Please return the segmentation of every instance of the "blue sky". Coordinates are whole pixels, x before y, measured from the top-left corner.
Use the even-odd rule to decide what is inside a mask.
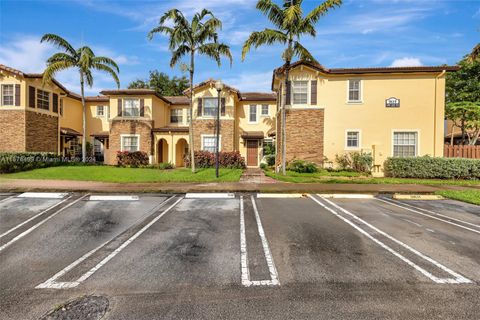
[[[204,7],[213,11],[223,22],[220,40],[230,45],[235,60],[231,68],[226,60],[219,69],[214,62],[204,58],[197,58],[195,83],[210,78],[220,78],[225,82],[244,91],[269,91],[273,69],[281,64],[281,47],[264,47],[250,53],[245,61],[241,62],[241,45],[250,32],[270,26],[265,17],[255,9],[256,0],[216,0],[144,1],[124,0],[120,1],[76,0],[52,1],[0,0],[0,63],[28,72],[43,72],[45,61],[56,49],[47,44],[40,44],[39,39],[45,33],[57,33],[76,46],[83,44],[91,46],[97,55],[106,55],[115,59],[120,65],[121,86],[126,88],[130,81],[139,78],[146,78],[149,70],[156,69],[174,75],[182,75],[180,68],[170,69],[169,64],[170,54],[167,47],[167,39],[162,36],[155,37],[153,41],[147,41],[146,33],[158,23],[158,18],[169,8],[179,8],[189,17]],[[304,38],[303,43],[325,67],[357,67],[454,64],[480,41],[480,0],[344,0],[344,5],[321,19],[317,26],[317,38]],[[114,83],[105,74],[96,74],[94,86],[87,90],[87,94],[97,94],[102,89],[114,87]],[[64,71],[56,77],[71,90],[79,91],[78,74],[73,71]],[[304,11],[309,10],[320,1],[304,0]]]

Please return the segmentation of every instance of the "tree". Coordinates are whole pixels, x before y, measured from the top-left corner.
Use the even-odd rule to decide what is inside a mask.
[[[104,72],[110,75],[114,80],[119,88],[120,82],[118,77],[119,69],[117,64],[111,58],[100,56],[95,56],[94,52],[87,46],[83,46],[75,50],[72,45],[60,36],[53,34],[46,34],[41,38],[41,42],[48,42],[53,44],[59,48],[62,52],[54,53],[47,61],[47,66],[43,74],[43,84],[52,81],[57,72],[68,69],[73,68],[78,70],[80,78],[80,84],[83,115],[82,124],[83,128],[82,147],[82,161],[86,163],[86,107],[84,91],[85,82],[91,88],[93,84],[93,76],[92,71],[96,70]]]
[[[166,96],[178,96],[183,95],[183,91],[188,88],[188,80],[185,76],[179,77],[173,76],[175,77],[171,78],[165,73],[157,70],[153,70],[149,72],[149,80],[143,80],[139,79],[131,82],[127,88],[136,88],[151,89],[155,90],[158,94]]]
[[[256,6],[270,21],[276,29],[267,28],[262,31],[252,32],[249,37],[245,42],[242,49],[242,59],[243,61],[253,45],[256,49],[263,45],[267,45],[280,44],[286,46],[281,56],[284,61],[285,80],[282,88],[286,88],[289,83],[289,74],[291,62],[294,57],[304,61],[317,62],[312,55],[300,42],[301,37],[305,35],[316,36],[315,25],[321,17],[327,14],[329,10],[338,7],[342,4],[342,0],[328,0],[320,4],[305,16],[303,15],[302,4],[303,0],[283,0],[282,8],[271,0],[259,0]],[[286,127],[285,129],[286,117],[285,107],[286,99],[286,90],[283,90],[281,102],[281,122],[282,126],[281,141],[282,148],[281,153],[282,173],[286,175]]]
[[[189,71],[190,113],[189,136],[190,161],[192,172],[195,172],[194,149],[193,122],[193,86],[195,66],[195,57],[197,53],[208,57],[216,61],[219,67],[221,64],[221,56],[227,57],[230,61],[230,66],[233,61],[229,46],[218,42],[218,35],[217,30],[221,29],[222,25],[221,21],[214,16],[209,10],[204,9],[194,15],[191,21],[188,21],[181,11],[173,9],[165,13],[159,20],[159,25],[151,30],[147,36],[151,40],[156,33],[168,35],[169,39],[169,48],[172,53],[170,64],[172,68],[184,57],[190,57],[190,62],[185,67]]]
[[[468,62],[473,63],[475,61],[479,61],[480,59],[480,43],[473,48],[471,53],[468,56]]]
[[[446,118],[452,120],[453,126],[461,129],[462,135],[461,144],[469,144],[474,145],[479,138],[480,132],[480,60],[472,60],[471,63],[468,56],[459,62],[460,69],[456,72],[447,74],[446,83],[446,110],[445,112]]]

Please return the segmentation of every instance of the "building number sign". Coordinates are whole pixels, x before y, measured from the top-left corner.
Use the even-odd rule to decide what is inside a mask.
[[[392,97],[385,100],[385,106],[388,107],[392,108],[396,108],[400,107],[400,99],[399,99]]]

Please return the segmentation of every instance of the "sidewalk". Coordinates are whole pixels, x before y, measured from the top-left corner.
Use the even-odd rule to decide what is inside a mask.
[[[113,193],[138,192],[181,193],[190,192],[259,192],[282,193],[371,193],[375,194],[380,193],[431,193],[441,190],[456,190],[471,189],[473,188],[454,186],[436,186],[405,184],[331,184],[309,183],[287,183],[283,182],[269,183],[234,182],[226,183],[114,183],[79,181],[57,180],[40,180],[13,179],[9,180],[0,180],[0,192],[50,191],[104,192]]]

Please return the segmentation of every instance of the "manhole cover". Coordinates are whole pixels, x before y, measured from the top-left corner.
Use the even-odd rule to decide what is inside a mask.
[[[43,320],[51,320],[55,319],[70,320],[97,320],[102,318],[105,314],[108,308],[109,302],[107,298],[100,296],[85,296],[69,302],[64,305],[57,306],[56,308],[40,319]]]

